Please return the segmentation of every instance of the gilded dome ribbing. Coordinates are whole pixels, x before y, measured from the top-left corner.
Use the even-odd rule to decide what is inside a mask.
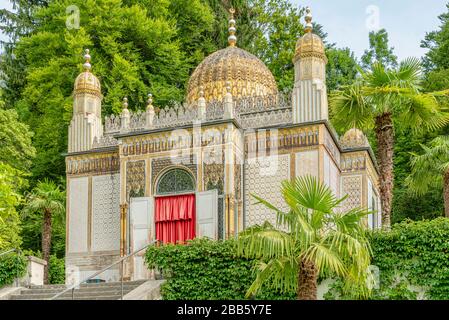
[[[216,100],[222,101],[227,91],[225,87],[230,86],[232,96],[236,98],[252,96],[264,96],[277,94],[278,90],[274,77],[270,71],[262,61],[252,54],[236,46],[237,39],[235,35],[236,29],[235,21],[233,17],[234,10],[231,9],[232,16],[229,22],[229,30],[228,47],[213,53],[204,59],[198,66],[193,73],[189,81],[188,86],[187,99],[188,103],[193,103],[197,101],[200,96],[200,91],[203,91],[206,101]]]

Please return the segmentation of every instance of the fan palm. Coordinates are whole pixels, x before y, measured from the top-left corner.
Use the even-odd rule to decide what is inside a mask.
[[[345,212],[338,210],[339,205],[347,198],[337,199],[333,194],[329,187],[317,181],[315,177],[307,176],[282,182],[282,195],[289,208],[289,212],[284,212],[258,196],[253,195],[258,201],[276,213],[278,229],[266,221],[263,225],[249,228],[241,232],[238,239],[238,252],[241,256],[258,259],[256,278],[247,292],[247,296],[256,293],[263,284],[285,291],[296,290],[298,299],[303,300],[317,299],[317,280],[319,275],[326,276],[339,276],[346,280],[346,290],[357,287],[364,298],[370,294],[366,285],[367,269],[370,263],[371,250],[361,220],[369,212],[359,209],[355,209]]]
[[[379,63],[373,64],[370,71],[360,70],[361,76],[353,85],[347,86],[333,93],[330,102],[334,116],[333,121],[335,126],[345,129],[355,127],[363,129],[374,129],[377,142],[377,158],[380,171],[380,195],[382,207],[382,224],[385,229],[389,229],[391,221],[392,190],[394,185],[393,164],[394,134],[395,124],[403,128],[409,127],[415,130],[434,130],[442,127],[449,122],[449,116],[441,110],[438,98],[446,96],[448,92],[423,93],[420,85],[422,78],[422,69],[419,59],[409,58],[402,62],[397,69],[388,69]]]
[[[412,169],[411,174],[406,178],[406,183],[414,194],[421,195],[427,192],[431,186],[443,189],[445,216],[449,218],[449,136],[441,136],[432,140],[429,147],[422,145],[424,152],[422,155],[412,154],[411,165]]]
[[[60,188],[53,181],[45,180],[37,184],[37,185],[27,197],[27,201],[24,210],[25,213],[39,213],[43,214],[42,243],[42,252],[43,258],[47,263],[44,270],[44,283],[48,285],[48,270],[50,257],[52,230],[52,216],[62,216],[65,211],[65,192],[60,190]]]

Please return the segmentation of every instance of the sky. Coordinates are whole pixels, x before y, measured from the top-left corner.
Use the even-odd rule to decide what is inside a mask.
[[[389,32],[390,45],[395,48],[395,53],[401,60],[410,56],[421,57],[426,53],[426,49],[420,48],[420,44],[426,33],[437,29],[440,24],[437,16],[447,11],[446,6],[447,0],[319,0],[290,0],[294,5],[311,7],[314,21],[322,25],[328,34],[328,42],[336,43],[337,47],[349,47],[360,58],[369,45],[368,38],[369,31],[384,28]],[[9,0],[0,0],[0,8],[12,9]],[[1,32],[0,39],[5,39]]]
[[[421,40],[425,37],[426,32],[437,30],[440,24],[438,16],[447,11],[446,6],[449,0],[319,0],[291,0],[295,5],[311,7],[313,21],[323,25],[324,31],[328,33],[328,42],[336,43],[337,47],[349,47],[359,58],[369,46],[368,33],[378,28],[385,28],[389,34],[390,46],[394,47],[394,51],[400,61],[410,56],[421,57],[426,53],[426,49],[420,47]]]

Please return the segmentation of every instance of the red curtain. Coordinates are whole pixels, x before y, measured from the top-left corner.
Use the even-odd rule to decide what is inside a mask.
[[[168,196],[156,198],[155,208],[156,210],[155,216],[156,230],[156,239],[165,243],[185,243],[186,241],[195,237],[195,194],[190,195]]]

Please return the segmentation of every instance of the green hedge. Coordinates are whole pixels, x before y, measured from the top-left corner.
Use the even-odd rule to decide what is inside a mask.
[[[51,255],[50,257],[49,270],[49,283],[52,284],[64,284],[65,282],[65,259],[63,258],[59,258],[55,255]]]
[[[377,266],[379,270],[380,287],[373,291],[372,299],[417,299],[419,288],[425,291],[424,299],[449,299],[449,218],[439,218],[430,221],[406,221],[394,225],[391,232],[374,231],[370,236],[370,240],[373,251],[372,265]],[[348,295],[342,295],[341,289],[341,281],[337,281],[327,296],[328,299],[338,298],[351,299]]]
[[[236,257],[233,240],[215,242],[204,239],[195,239],[187,245],[168,245],[148,248],[146,255],[146,262],[149,268],[157,267],[163,274],[167,281],[162,287],[161,291],[164,299],[171,300],[181,299],[194,300],[212,300],[216,299],[225,300],[244,299],[247,290],[254,279],[254,275],[252,271],[255,261]],[[254,299],[295,299],[295,292],[281,294],[271,290],[263,289]]]
[[[27,261],[23,255],[19,255],[15,253],[11,253],[0,257],[0,287],[7,285],[12,284],[17,277],[17,276],[22,277],[26,273]]]

